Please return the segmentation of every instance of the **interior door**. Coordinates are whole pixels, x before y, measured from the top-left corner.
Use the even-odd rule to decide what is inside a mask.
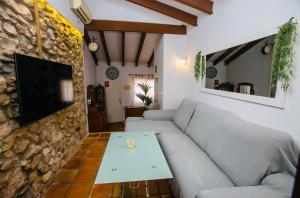
[[[108,123],[121,122],[125,121],[124,120],[124,108],[121,103],[121,87],[120,82],[119,82],[116,80],[111,80],[109,83],[109,87],[106,87],[106,95],[107,113]]]

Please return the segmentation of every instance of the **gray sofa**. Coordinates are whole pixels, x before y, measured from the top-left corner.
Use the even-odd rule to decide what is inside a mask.
[[[154,110],[146,111],[143,118],[127,118],[125,128],[126,131],[138,131],[151,130],[155,131],[164,153],[174,176],[172,187],[173,192],[176,197],[187,198],[282,198],[291,196],[299,151],[290,136],[284,133],[271,129],[263,127],[244,121],[233,114],[204,104],[185,99],[181,104],[177,110],[164,111],[160,110]]]

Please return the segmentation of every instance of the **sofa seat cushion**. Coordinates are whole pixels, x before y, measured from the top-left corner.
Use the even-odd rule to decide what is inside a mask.
[[[201,149],[200,148],[198,145],[193,142],[193,140],[183,133],[164,133],[157,135],[158,140],[165,155],[167,156],[171,156],[172,154],[186,152],[184,153],[191,152],[196,152]]]
[[[267,175],[280,172],[287,172],[292,175],[295,175],[298,155],[298,151],[291,137],[287,134],[278,131],[263,127],[244,121],[233,114],[204,104],[199,104],[196,109],[192,119],[186,132],[209,156],[237,186],[252,186],[259,185],[262,179]]]
[[[172,118],[172,119],[178,128],[179,128],[183,131],[185,131],[193,114],[196,107],[198,103],[194,101],[188,99],[184,99],[177,110],[176,111]]]
[[[269,186],[262,185],[258,185],[260,186],[250,186],[238,187],[224,188],[210,189],[201,191],[197,194],[196,198],[287,198],[291,196],[283,192],[267,187]]]
[[[201,149],[196,150],[192,147],[190,151],[175,153],[167,157],[169,165],[174,177],[174,181],[172,186],[174,194],[178,197],[183,198],[194,198],[199,190],[215,188],[229,187],[233,187],[234,185],[228,177],[217,167]],[[193,145],[190,146],[193,147]]]
[[[167,133],[182,133],[178,127],[171,121],[158,121],[150,120],[141,119],[137,120],[126,120],[125,131],[133,132],[136,131],[153,131],[156,133],[154,134]]]

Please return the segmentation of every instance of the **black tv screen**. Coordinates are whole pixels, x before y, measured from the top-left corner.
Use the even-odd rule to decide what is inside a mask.
[[[72,66],[37,58],[15,53],[14,56],[17,83],[20,114],[20,125],[22,126],[45,117],[74,103],[73,97]]]

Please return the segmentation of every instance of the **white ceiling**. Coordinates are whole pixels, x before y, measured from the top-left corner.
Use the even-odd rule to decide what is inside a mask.
[[[106,31],[104,32],[106,43],[111,61],[118,62],[122,62],[122,36],[121,32],[113,31]],[[125,62],[135,62],[138,49],[141,37],[141,33],[135,32],[125,32]],[[152,33],[147,33],[141,53],[140,58],[139,64],[144,64],[148,62],[152,54],[161,35]],[[101,39],[100,40],[100,35],[98,31],[89,31],[89,35],[91,39],[94,37],[99,45],[99,49],[96,54],[99,61],[106,61],[106,59]]]

